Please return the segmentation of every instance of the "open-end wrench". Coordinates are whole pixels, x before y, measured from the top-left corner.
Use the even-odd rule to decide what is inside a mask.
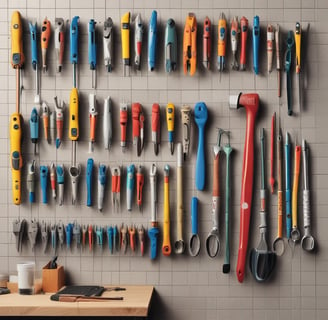
[[[208,112],[206,104],[203,102],[199,102],[195,105],[194,112],[195,122],[198,127],[198,145],[196,163],[196,170],[195,175],[196,189],[202,191],[205,187],[206,170],[205,155],[205,125],[207,121],[208,117]]]
[[[304,183],[303,196],[303,209],[304,231],[304,235],[301,241],[301,245],[304,250],[308,251],[312,251],[315,246],[315,240],[311,233],[311,220],[310,197],[309,183],[308,166],[308,149],[306,141],[303,138],[302,142],[303,168],[303,179]]]

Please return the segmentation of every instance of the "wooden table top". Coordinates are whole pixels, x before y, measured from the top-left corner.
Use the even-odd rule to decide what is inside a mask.
[[[124,291],[116,291],[104,292],[102,296],[116,297],[120,296],[124,298],[121,301],[113,300],[98,302],[61,302],[49,300],[52,294],[22,295],[16,293],[10,294],[0,295],[0,316],[87,316],[124,316],[147,317],[149,312],[150,303],[154,289],[154,286],[120,286],[127,289]],[[104,286],[108,288],[113,286]]]

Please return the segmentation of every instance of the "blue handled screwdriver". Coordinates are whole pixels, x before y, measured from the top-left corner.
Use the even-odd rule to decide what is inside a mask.
[[[48,203],[47,194],[48,175],[48,167],[46,166],[41,166],[40,169],[40,179],[41,183],[42,197],[42,202],[43,204],[47,204]]]
[[[70,27],[70,61],[72,65],[73,63],[73,87],[77,89],[76,80],[77,69],[78,59],[78,26],[79,16],[75,16],[72,20]]]
[[[257,16],[255,16],[253,20],[253,69],[255,74],[257,75],[259,72],[259,53],[260,33],[260,24],[259,17]]]
[[[157,37],[157,12],[154,10],[152,13],[151,18],[149,24],[148,44],[148,67],[149,71],[153,71],[155,68],[156,51]]]
[[[36,148],[39,136],[39,116],[37,111],[36,108],[33,108],[31,113],[30,122],[30,134],[31,140],[34,145],[34,154],[36,154]]]
[[[96,23],[94,19],[91,19],[89,22],[88,44],[88,53],[90,68],[91,71],[92,69],[92,88],[96,89],[96,66],[97,62],[96,45]]]
[[[92,206],[92,177],[93,173],[94,161],[91,157],[87,161],[87,170],[86,174],[87,192],[87,206],[90,207]]]

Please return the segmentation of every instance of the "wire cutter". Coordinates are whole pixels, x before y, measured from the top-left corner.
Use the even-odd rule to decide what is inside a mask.
[[[120,196],[121,176],[121,170],[119,166],[117,166],[111,168],[112,180],[112,204],[114,212],[118,213],[120,206]]]
[[[133,141],[133,145],[137,145],[137,156],[140,156],[141,153],[143,148],[144,142],[144,115],[142,109],[142,107],[140,103],[133,103],[132,106],[132,115]]]
[[[177,40],[176,25],[174,20],[169,18],[166,24],[165,35],[165,70],[168,74],[169,73],[176,70],[177,66]]]
[[[196,71],[197,51],[197,23],[195,15],[193,13],[189,13],[187,17],[184,30],[183,45],[183,67],[185,76],[188,72],[190,76],[193,76]]]

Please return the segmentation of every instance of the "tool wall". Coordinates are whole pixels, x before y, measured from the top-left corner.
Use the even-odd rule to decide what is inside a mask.
[[[327,113],[325,103],[327,97],[327,31],[328,3],[319,0],[269,1],[135,1],[57,1],[8,0],[0,2],[0,66],[1,70],[0,155],[0,254],[2,261],[0,273],[14,273],[18,262],[34,259],[40,270],[56,253],[72,284],[150,284],[155,286],[158,296],[153,303],[153,314],[161,319],[240,319],[326,319],[328,315],[327,250],[326,246],[328,222],[325,212],[327,208]],[[10,131],[10,118],[16,107],[16,72],[12,67],[12,14],[16,9],[21,13],[25,62],[21,74],[20,112],[23,117],[22,132],[21,204],[13,204]],[[256,103],[256,96],[235,99],[240,94],[258,93],[260,103],[255,122],[254,139],[254,159],[249,158],[249,165],[254,167],[253,195],[251,195],[248,248],[245,259],[245,277],[239,276],[240,214],[250,202],[241,203],[244,151],[247,146],[246,117],[250,122],[246,105]],[[298,218],[298,226],[300,241],[287,240],[286,195],[287,190],[285,151],[288,140],[290,144],[290,189],[292,193],[294,178],[295,145],[299,146],[300,167],[298,194],[290,201]],[[231,23],[235,17],[248,19],[248,26],[245,62],[240,60],[243,27],[238,34],[239,42],[235,62],[232,51]],[[54,129],[46,140],[43,122],[45,111],[56,113],[63,103],[63,135],[59,138]],[[275,37],[273,43],[272,71],[268,73],[267,31],[271,32],[268,41],[274,37],[268,23],[276,32],[279,24],[281,89],[281,98],[279,92]],[[55,17],[64,19],[65,49],[60,73],[55,46]],[[32,64],[30,22],[37,25],[37,47],[39,63],[39,99],[36,99],[36,74]],[[50,22],[51,30],[46,60],[47,70],[43,72],[40,38],[42,24],[46,16]],[[78,63],[70,53],[70,28],[74,17],[78,17]],[[72,121],[72,87],[78,88],[79,133],[76,141]],[[143,24],[139,71],[135,65],[134,36],[140,17]],[[272,270],[266,280],[265,270],[256,281],[252,273],[263,251]],[[303,221],[304,203],[304,158],[308,161],[309,212],[311,216]],[[89,55],[90,27],[96,28],[96,71],[91,70]],[[176,53],[168,48],[166,25],[169,19],[174,19],[176,31]],[[30,121],[33,107],[39,117],[39,135],[36,146],[31,142]],[[130,20],[130,68],[122,50],[122,34]],[[196,40],[190,37],[189,58],[184,58],[184,33],[188,22],[192,31],[197,26]],[[300,23],[302,34],[302,61],[299,81],[297,54],[296,22]],[[104,51],[104,28],[111,26],[108,17],[112,19],[112,50]],[[204,59],[203,53],[206,16],[210,21],[211,44]],[[105,147],[104,128],[110,107],[112,142]],[[15,221],[25,223],[25,234],[17,247],[15,233]],[[307,233],[315,239],[315,250],[303,250],[301,240]],[[284,253],[273,257],[273,242],[280,237],[285,247]],[[78,185],[74,195],[74,183],[69,172],[72,166],[78,168]],[[28,236],[34,222],[39,223],[35,246]],[[122,125],[126,106],[127,112],[125,148],[122,148]],[[57,171],[56,198],[52,195],[50,175]],[[64,189],[60,191],[57,165],[64,169]],[[170,215],[170,241],[163,235],[168,211]],[[31,203],[31,173],[35,169],[35,201]],[[226,32],[225,55],[222,59],[222,29]],[[267,247],[259,246],[260,230],[264,234]],[[213,188],[215,170],[219,170],[219,186]],[[227,158],[229,161],[229,188],[226,189]],[[156,33],[155,50],[147,46]],[[96,125],[94,137],[90,138],[90,123]],[[151,125],[160,116],[158,133]],[[302,157],[302,139],[307,150],[307,158]],[[295,42],[290,51],[287,42],[289,35]],[[273,166],[271,162],[271,132],[273,132]],[[281,148],[281,169],[278,168],[278,148]],[[259,33],[258,44],[253,44],[253,33]],[[282,230],[278,225],[278,213],[282,213]],[[154,30],[154,9],[157,13],[157,29]],[[157,251],[153,248],[152,236],[157,238]],[[276,178],[272,194],[270,177]],[[290,79],[291,85],[288,99],[286,86]],[[266,189],[265,210],[263,206],[263,189]],[[260,216],[265,211],[267,228]],[[227,254],[227,229],[228,233],[230,257]],[[188,150],[184,141],[187,135],[190,142]],[[286,71],[291,53],[290,74]],[[56,231],[56,243],[52,238],[54,226]],[[258,60],[252,60],[258,47]],[[197,58],[192,59],[193,50],[197,50]],[[229,229],[225,213],[229,210]],[[154,208],[154,184],[157,201]],[[43,180],[42,175],[48,170],[47,179]],[[215,247],[217,233],[220,247]],[[283,177],[278,186],[279,171]],[[204,153],[204,166],[199,163]],[[278,205],[281,190],[282,206]],[[204,127],[201,118],[207,116]],[[134,169],[134,181],[129,180]],[[49,238],[45,244],[45,229]],[[110,51],[111,61],[105,59]],[[200,245],[199,255],[197,245],[198,236]],[[90,25],[90,18],[97,23]],[[226,18],[226,30],[222,23]],[[44,194],[44,182],[48,184]]]

